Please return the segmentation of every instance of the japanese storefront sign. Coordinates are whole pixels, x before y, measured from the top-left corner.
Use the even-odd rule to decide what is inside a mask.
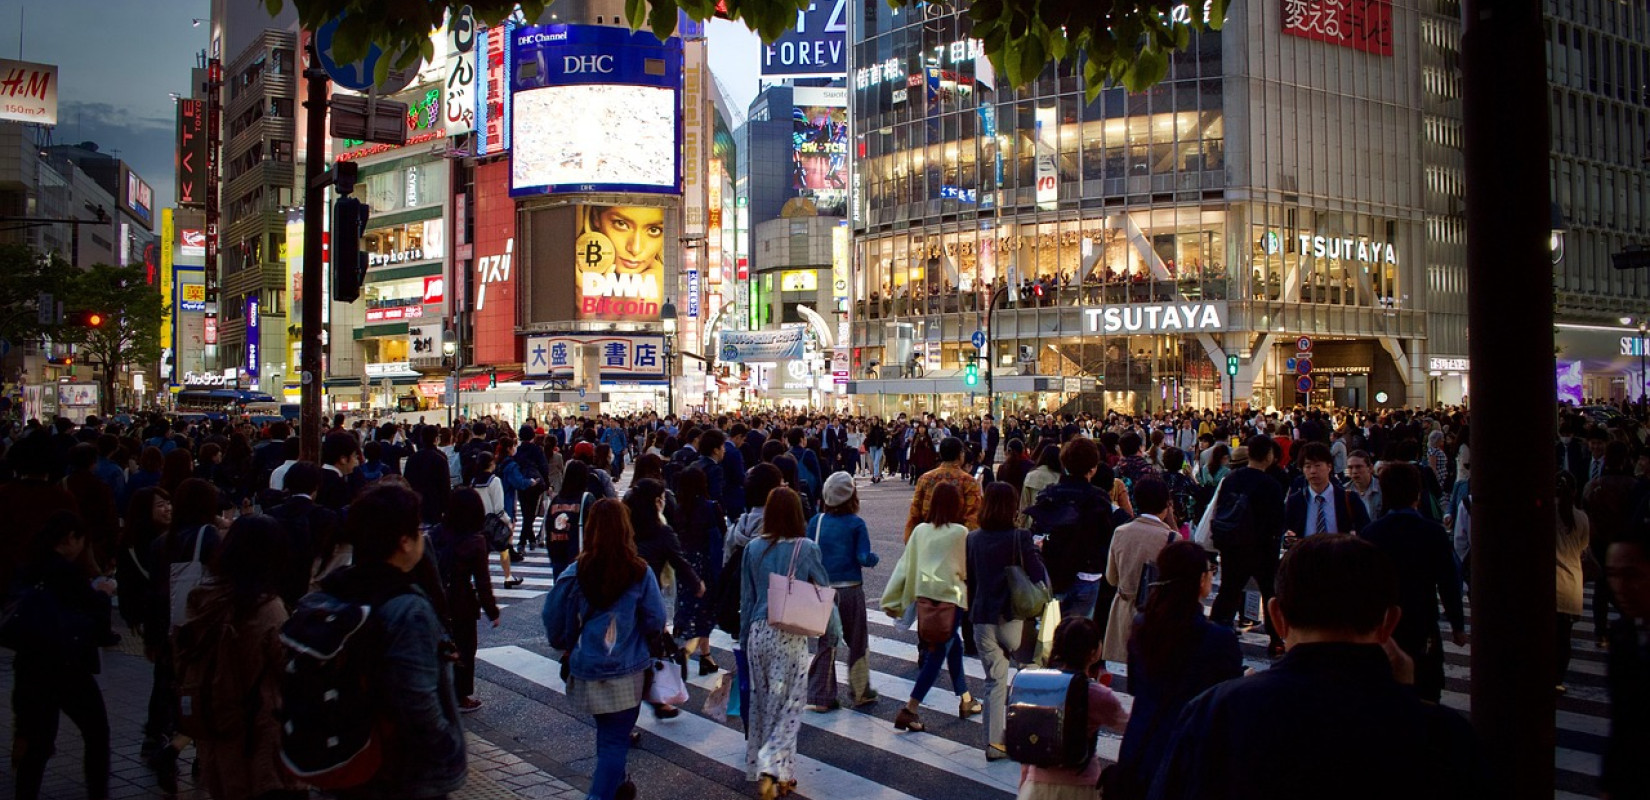
[[[1355,49],[1376,55],[1389,56],[1393,54],[1393,28],[1391,0],[1283,0],[1283,31],[1287,34]]]
[[[553,334],[528,337],[525,355],[525,375],[530,378],[572,378],[579,347],[597,348],[602,380],[619,380],[663,379],[665,370],[665,344],[663,335],[648,335]]]
[[[475,127],[479,134],[476,138],[476,155],[496,154],[510,149],[510,64],[507,56],[508,44],[515,26],[507,21],[504,25],[477,31],[475,49],[477,54],[479,90],[475,94]]]
[[[461,135],[473,131],[475,113],[474,92],[477,74],[475,48],[477,31],[471,8],[465,6],[452,14],[448,22],[449,53],[447,61],[444,88],[444,128],[448,137]]]
[[[249,378],[256,379],[260,376],[260,306],[259,299],[255,296],[247,296],[245,307],[245,365],[244,369]]]

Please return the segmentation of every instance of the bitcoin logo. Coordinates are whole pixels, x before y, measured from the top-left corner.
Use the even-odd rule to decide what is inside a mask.
[[[582,271],[607,274],[613,271],[616,252],[612,243],[607,236],[599,232],[591,232],[581,235],[575,242],[576,259]]]

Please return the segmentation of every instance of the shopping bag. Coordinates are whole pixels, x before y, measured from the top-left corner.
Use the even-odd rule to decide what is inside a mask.
[[[651,704],[681,705],[689,700],[688,692],[678,664],[672,661],[655,659],[650,666],[651,678],[647,685],[644,699]]]
[[[704,715],[718,722],[726,722],[729,716],[729,707],[734,679],[732,674],[725,672],[721,676],[721,680],[708,696],[703,707]]]
[[[1037,666],[1047,666],[1052,652],[1055,632],[1062,618],[1061,605],[1058,601],[1048,603],[1044,608],[1038,630],[1037,645],[1034,661]]]

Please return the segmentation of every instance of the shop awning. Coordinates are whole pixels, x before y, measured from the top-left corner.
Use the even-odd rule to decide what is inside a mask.
[[[582,398],[576,390],[570,391],[536,387],[523,387],[519,388],[502,388],[477,391],[463,391],[458,399],[461,406],[495,404],[538,403],[593,403],[610,402],[610,397],[605,393],[587,393]]]
[[[491,376],[485,371],[460,377],[460,390],[466,392],[488,390]],[[498,370],[496,378],[499,383],[509,383],[518,381],[525,375],[521,370]]]

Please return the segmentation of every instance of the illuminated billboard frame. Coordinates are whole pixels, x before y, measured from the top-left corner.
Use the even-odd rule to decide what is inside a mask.
[[[821,215],[845,216],[848,194],[847,92],[845,88],[797,87],[793,89],[792,114],[793,129],[791,150],[792,170],[790,189],[796,196],[812,199]]]
[[[579,192],[632,192],[680,195],[682,182],[682,125],[681,102],[683,59],[682,39],[673,37],[663,43],[647,31],[633,33],[624,27],[555,24],[517,28],[510,39],[509,68],[512,89],[511,138],[518,151],[512,161],[510,196]],[[560,180],[555,163],[586,159],[580,145],[594,142],[608,149],[593,154],[598,162],[608,155],[624,156],[651,151],[661,166],[657,180],[650,182],[604,179]],[[608,118],[635,110],[638,104],[651,106],[649,122],[637,126],[639,134],[665,134],[654,140],[611,134],[592,113]],[[587,105],[607,101],[606,114]],[[635,169],[625,168],[617,171],[635,175]],[[581,134],[590,141],[581,144],[576,137]],[[522,159],[523,150],[536,157]],[[587,168],[599,172],[603,164]]]

